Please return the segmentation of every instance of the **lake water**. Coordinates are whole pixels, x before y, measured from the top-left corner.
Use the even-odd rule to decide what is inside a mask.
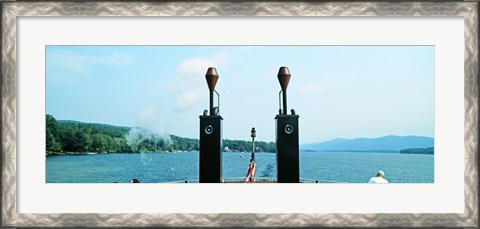
[[[142,183],[173,182],[198,182],[199,158],[199,152],[187,152],[183,153],[155,153],[121,154],[70,155],[46,156],[46,183],[109,183],[114,182],[124,183],[129,182],[134,177]],[[364,183],[380,169],[385,171],[386,178],[391,183],[434,183],[434,155],[424,155],[389,153],[383,153],[333,152],[329,153],[307,152],[300,152],[300,178],[306,182],[315,182],[315,180],[326,182]],[[251,153],[223,152],[222,173],[225,180],[243,178],[246,174]],[[256,153],[257,178],[267,178],[276,179],[276,155],[272,153]]]

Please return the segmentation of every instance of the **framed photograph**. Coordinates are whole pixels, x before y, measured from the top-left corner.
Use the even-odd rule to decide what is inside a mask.
[[[2,2],[2,227],[172,227],[185,226],[226,227],[291,227],[304,226],[327,227],[436,227],[478,227],[478,2],[316,2],[180,2],[18,2]]]

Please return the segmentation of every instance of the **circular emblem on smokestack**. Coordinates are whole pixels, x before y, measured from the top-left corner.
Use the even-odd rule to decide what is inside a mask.
[[[292,134],[294,130],[294,127],[292,125],[288,124],[286,125],[284,130],[286,134]]]
[[[207,125],[209,126],[206,126],[204,130],[205,132],[205,133],[209,135],[213,133],[213,127],[211,125]]]
[[[277,76],[280,83],[281,87],[283,91],[286,91],[287,87],[288,87],[289,81],[291,77],[291,75],[289,71],[288,67],[280,67],[279,71]]]
[[[205,76],[210,92],[214,90],[219,77],[219,76],[215,68],[214,67],[209,67]]]

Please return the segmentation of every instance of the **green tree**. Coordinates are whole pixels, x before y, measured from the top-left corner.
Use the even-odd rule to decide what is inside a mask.
[[[121,138],[119,138],[118,143],[119,147],[117,151],[118,152],[124,152],[122,153],[128,152],[132,152],[132,150],[130,146],[128,144],[126,140],[127,139]]]
[[[105,135],[101,134],[96,134],[92,135],[92,143],[91,147],[93,151],[98,152],[105,152],[107,151],[108,143],[105,137]]]
[[[46,133],[46,150],[49,151],[54,151],[54,148],[56,144],[55,138],[53,134],[50,132],[52,131],[47,128]]]
[[[73,140],[73,146],[74,152],[86,152],[90,150],[91,149],[92,139],[86,132],[78,130],[77,129],[74,133]]]
[[[46,117],[46,151],[57,152],[61,152],[62,150],[59,138],[58,137],[58,133],[57,122],[55,118],[51,115],[47,114]]]

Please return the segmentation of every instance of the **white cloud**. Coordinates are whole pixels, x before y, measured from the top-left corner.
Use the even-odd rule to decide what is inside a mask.
[[[161,118],[159,114],[157,112],[153,107],[147,107],[142,110],[139,113],[137,117],[137,123],[138,127],[142,127],[143,128],[148,129],[159,135],[163,135],[167,134],[167,128],[165,120]]]
[[[251,53],[255,51],[257,48],[258,50],[258,46],[242,46],[241,49],[242,52],[245,53]]]
[[[315,94],[320,93],[324,89],[322,85],[318,84],[307,84],[309,85],[304,85],[294,88],[294,90],[299,92],[302,93],[306,93]]]
[[[185,91],[177,95],[175,103],[173,109],[174,112],[179,112],[177,113],[188,111],[197,106],[201,99],[202,94],[202,90],[198,89],[197,90]]]
[[[197,79],[203,79],[205,78],[201,76],[204,76],[207,71],[208,67],[213,67],[215,66],[215,62],[211,60],[207,59],[201,58],[196,57],[196,58],[186,60],[181,63],[178,68],[180,76],[185,76],[190,79],[192,80]]]
[[[205,78],[205,75],[209,67],[216,67],[218,63],[224,65],[229,57],[226,54],[218,53],[207,58],[201,57],[196,57],[185,60],[178,65],[178,75],[174,83],[168,86],[177,89],[175,101],[171,110],[177,113],[181,113],[189,111],[196,107],[203,99],[207,99],[208,93],[208,89]]]
[[[115,51],[105,54],[84,54],[76,53],[69,51],[65,51],[56,51],[48,53],[47,58],[48,64],[53,66],[65,68],[73,71],[78,72],[84,73],[89,71],[92,65],[117,66],[124,66],[128,65],[134,61],[134,57],[126,54]]]
[[[83,56],[87,62],[89,59],[91,63],[102,65],[123,66],[130,64],[134,59],[134,57],[126,54],[115,51],[114,51],[109,54],[94,56]]]
[[[178,88],[178,87],[177,83],[176,83],[172,81],[168,81],[168,82],[163,83],[165,84],[160,85],[160,89],[165,90],[177,90]]]
[[[279,69],[277,68],[273,68],[275,69],[270,69],[269,71],[265,72],[263,78],[268,81],[276,80],[277,78],[278,73]]]

